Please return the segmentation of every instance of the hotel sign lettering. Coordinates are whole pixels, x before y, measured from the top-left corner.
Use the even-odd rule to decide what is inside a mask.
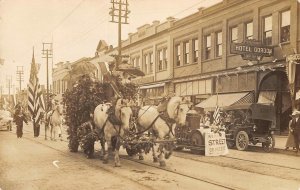
[[[254,60],[259,61],[264,57],[268,57],[273,56],[274,52],[274,48],[271,46],[269,46],[263,45],[256,41],[247,41],[243,43],[231,43],[230,52],[232,54],[238,54],[242,55],[242,58],[246,60],[250,60],[252,61]]]
[[[273,47],[261,46],[254,46],[246,44],[240,43],[233,43],[231,47],[231,53],[237,54],[241,54],[250,53],[256,55],[269,57],[273,55]]]

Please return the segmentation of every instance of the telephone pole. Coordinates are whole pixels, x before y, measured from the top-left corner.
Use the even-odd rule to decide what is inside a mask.
[[[43,48],[42,53],[43,57],[41,58],[46,58],[46,69],[47,85],[47,97],[46,110],[48,110],[49,94],[49,58],[52,58],[53,54],[53,50],[52,47],[53,49],[52,43],[43,43]]]
[[[116,62],[115,66],[115,70],[118,70],[119,65],[122,63],[122,51],[121,53],[122,46],[121,41],[122,43],[121,36],[121,25],[124,24],[129,24],[128,21],[128,15],[130,12],[128,9],[129,3],[128,5],[128,0],[111,0],[112,6],[109,13],[112,17],[112,20],[109,22],[118,23],[118,55],[115,56]],[[114,19],[117,18],[117,20]]]
[[[21,89],[22,85],[22,81],[24,81],[23,74],[24,76],[24,73],[23,66],[17,66],[17,72],[16,70],[17,79],[18,83],[19,81],[19,90],[21,93],[22,89],[22,87]]]
[[[10,75],[11,76],[6,76],[6,83],[8,90],[9,95],[9,99],[10,101],[10,97],[11,91],[10,90],[12,87],[12,76]]]

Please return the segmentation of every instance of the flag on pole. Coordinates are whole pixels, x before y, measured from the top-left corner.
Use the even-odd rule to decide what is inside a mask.
[[[220,120],[220,109],[217,105],[216,107],[213,115],[214,123],[215,124],[219,124]]]
[[[43,96],[39,82],[38,76],[38,67],[36,63],[35,64],[34,52],[33,50],[33,54],[31,66],[29,83],[28,88],[28,109],[32,116],[34,124],[33,122],[34,127],[35,125],[39,123],[42,118],[42,112],[44,112],[45,108],[43,99],[42,95]]]

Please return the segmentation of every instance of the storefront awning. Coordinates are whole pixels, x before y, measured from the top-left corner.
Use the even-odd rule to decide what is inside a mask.
[[[254,101],[254,93],[252,92],[243,92],[239,93],[235,93],[223,94],[214,95],[210,97],[202,102],[196,105],[196,107],[202,108],[206,111],[214,111],[217,105],[222,108],[223,107],[229,106],[237,104],[253,103]],[[218,101],[218,105],[217,103]]]
[[[165,83],[156,83],[158,84],[148,85],[142,86],[138,89],[148,89],[152,88],[161,87],[165,85]]]

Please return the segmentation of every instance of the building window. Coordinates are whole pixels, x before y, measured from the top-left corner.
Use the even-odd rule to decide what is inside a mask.
[[[164,48],[163,51],[163,64],[164,62],[163,66],[165,66],[162,68],[166,70],[168,67],[167,53],[167,48]]]
[[[290,10],[286,11],[281,13],[281,21],[280,38],[280,42],[286,42],[290,41]]]
[[[250,23],[246,23],[245,26],[246,27],[245,30],[245,39],[253,39],[253,22],[248,22]]]
[[[222,56],[222,32],[217,32],[216,35],[216,56],[218,57]]]
[[[153,59],[153,53],[150,53],[149,56],[149,61],[150,65],[148,66],[150,66],[149,71],[149,73],[153,73],[154,64]]]
[[[175,47],[175,49],[176,53],[175,51],[176,59],[175,57],[176,62],[176,66],[180,66],[180,44],[177,44]]]
[[[271,45],[272,43],[272,16],[269,16],[264,18],[264,24],[263,22],[264,26],[263,37],[263,41],[265,45]]]
[[[198,39],[194,39],[192,40],[192,44],[193,58],[193,62],[196,63],[198,62],[198,56],[199,58],[198,51]]]
[[[189,42],[187,41],[183,43],[184,45],[184,64],[189,64]]]
[[[163,49],[158,50],[157,56],[158,62],[158,71],[166,70],[167,68],[167,48],[163,48]]]
[[[158,50],[158,71],[164,70],[163,69],[163,53],[162,49],[160,50]]]
[[[204,56],[206,60],[209,59],[211,59],[211,35],[207,35],[206,37],[205,35],[205,56]]]
[[[136,64],[136,68],[140,68],[140,57],[136,57],[136,62],[135,60]]]
[[[145,54],[144,57],[144,68],[143,69],[145,74],[149,73],[148,72],[148,68],[149,62],[148,54]]]
[[[230,30],[231,42],[235,42],[235,44],[238,40],[238,28],[236,27],[232,27]]]

